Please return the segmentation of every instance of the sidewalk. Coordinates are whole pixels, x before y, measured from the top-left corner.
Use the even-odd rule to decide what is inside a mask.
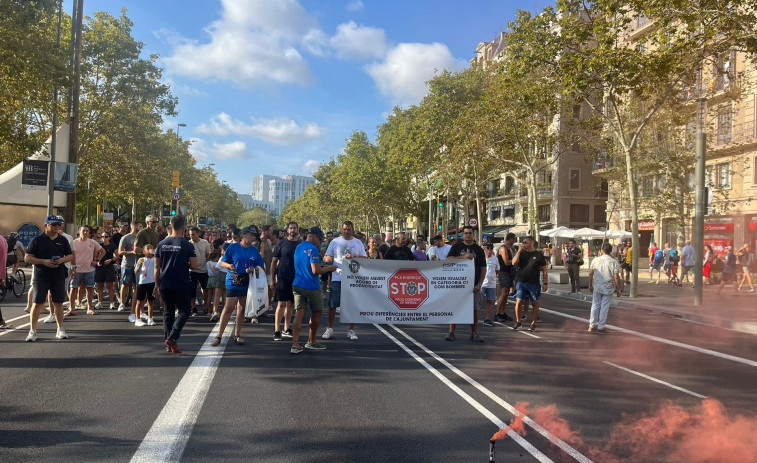
[[[630,285],[626,286],[622,297],[614,297],[611,306],[617,308],[644,310],[654,313],[666,314],[690,321],[751,334],[757,334],[757,292],[750,292],[747,282],[739,293],[735,293],[732,285],[727,285],[719,296],[714,293],[719,285],[704,285],[702,306],[694,306],[694,290],[691,283],[685,283],[680,287],[667,283],[667,277],[662,273],[659,284],[649,284],[648,266],[642,266],[639,273],[638,296],[632,299],[628,297]],[[557,266],[549,270],[549,294],[587,301],[590,305],[592,297],[588,289],[588,269],[581,269],[581,294],[571,294],[567,271],[562,267]]]

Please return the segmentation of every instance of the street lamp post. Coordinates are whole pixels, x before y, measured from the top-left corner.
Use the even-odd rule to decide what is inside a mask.
[[[187,124],[183,123],[178,123],[177,126],[176,137],[177,135],[177,147],[180,142],[180,138],[179,134],[181,126],[182,127],[187,127]]]

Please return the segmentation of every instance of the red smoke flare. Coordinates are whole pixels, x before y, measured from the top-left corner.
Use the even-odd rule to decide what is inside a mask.
[[[510,425],[506,428],[502,428],[492,436],[490,440],[494,441],[502,439],[512,430],[522,436],[526,434],[523,418],[527,415],[528,411],[527,409],[528,403],[526,402],[518,402],[515,406],[519,413],[510,421]]]

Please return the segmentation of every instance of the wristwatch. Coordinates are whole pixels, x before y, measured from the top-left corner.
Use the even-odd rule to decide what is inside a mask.
[[[71,268],[76,269],[77,267],[77,265],[72,265]]]

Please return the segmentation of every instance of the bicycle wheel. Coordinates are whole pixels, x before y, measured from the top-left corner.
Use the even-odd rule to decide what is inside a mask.
[[[13,280],[12,289],[13,294],[18,298],[22,296],[25,288],[25,274],[19,269],[13,274],[9,277]]]

